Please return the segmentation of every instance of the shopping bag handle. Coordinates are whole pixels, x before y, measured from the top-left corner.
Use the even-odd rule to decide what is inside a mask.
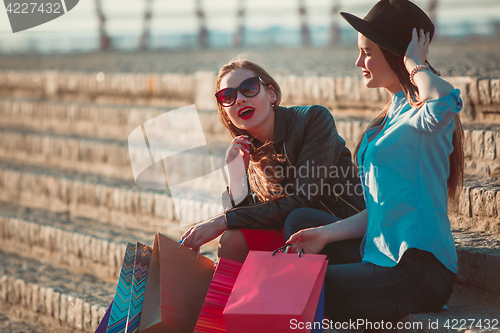
[[[178,242],[180,244],[177,249],[180,249],[184,242],[186,238],[182,239],[182,240]],[[195,252],[197,253],[196,258],[198,259],[200,251],[199,253],[199,249]]]
[[[271,255],[273,256],[277,253],[281,253],[287,248],[293,244],[285,244],[285,245],[273,251]],[[302,247],[298,253],[298,257],[301,257],[302,254],[304,254],[304,251]]]

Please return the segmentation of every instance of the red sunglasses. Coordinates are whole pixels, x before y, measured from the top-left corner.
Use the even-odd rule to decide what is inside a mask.
[[[239,91],[243,96],[248,97],[253,97],[257,95],[260,91],[260,82],[264,83],[260,77],[256,76],[247,79],[242,82],[238,87],[234,88],[226,88],[221,90],[215,94],[218,103],[224,107],[228,107],[234,104],[237,98],[237,92]]]

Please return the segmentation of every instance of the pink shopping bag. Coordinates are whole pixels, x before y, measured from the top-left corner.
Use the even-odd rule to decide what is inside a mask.
[[[223,314],[228,333],[268,333],[291,332],[293,321],[313,323],[321,292],[328,262],[325,255],[307,254],[298,255],[289,253],[278,253],[273,256],[270,252],[250,251],[237,278]],[[293,332],[300,330],[293,328]],[[301,330],[309,333],[310,330]]]

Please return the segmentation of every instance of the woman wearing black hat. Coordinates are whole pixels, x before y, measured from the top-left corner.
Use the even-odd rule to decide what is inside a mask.
[[[363,19],[347,13],[340,13],[359,33],[358,42],[360,53],[355,65],[362,69],[366,86],[372,88],[385,87],[392,96],[390,103],[372,123],[357,143],[355,151],[364,193],[367,209],[352,217],[336,222],[328,215],[308,208],[301,208],[289,215],[285,225],[285,236],[291,235],[287,243],[292,244],[291,251],[302,249],[307,253],[324,253],[328,255],[329,264],[325,280],[325,313],[333,320],[359,319],[378,320],[394,320],[410,313],[434,311],[443,307],[451,295],[457,270],[457,256],[447,212],[448,200],[454,200],[463,180],[463,132],[458,114],[462,107],[459,91],[439,77],[427,61],[428,48],[435,29],[432,22],[422,10],[408,0],[380,0]],[[355,245],[362,238],[358,253]]]

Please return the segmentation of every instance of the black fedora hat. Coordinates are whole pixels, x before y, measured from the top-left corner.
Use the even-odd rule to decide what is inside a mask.
[[[403,57],[412,38],[412,31],[415,26],[418,30],[422,29],[426,32],[430,32],[431,41],[434,34],[434,25],[428,16],[417,6],[413,3],[407,0],[379,0],[363,19],[349,13],[341,12],[342,17],[348,21],[356,30],[373,42],[386,49],[398,55]]]

